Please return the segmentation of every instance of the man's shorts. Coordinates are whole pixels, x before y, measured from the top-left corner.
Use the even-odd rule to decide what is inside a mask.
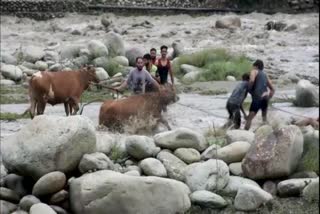
[[[262,111],[266,111],[268,107],[269,99],[259,99],[253,98],[250,108],[250,112],[254,112],[256,113],[261,109]]]

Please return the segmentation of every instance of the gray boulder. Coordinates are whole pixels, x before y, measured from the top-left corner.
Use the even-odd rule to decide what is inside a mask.
[[[168,177],[179,181],[184,181],[185,179],[185,177],[184,172],[187,166],[184,162],[168,151],[163,150],[157,155],[157,159],[159,159],[163,164],[167,171]]]
[[[0,62],[3,63],[13,65],[17,65],[17,61],[16,57],[8,53],[1,51],[0,56]]]
[[[229,130],[226,132],[226,136],[227,144],[231,144],[231,143],[239,141],[243,141],[247,142],[251,144],[253,143],[255,138],[255,134],[253,132],[244,130]]]
[[[37,181],[33,187],[32,194],[37,197],[39,197],[49,195],[57,192],[61,190],[62,190],[66,183],[66,177],[64,173],[57,171],[53,172],[51,172],[43,176]]]
[[[97,132],[96,135],[96,148],[95,152],[99,152],[107,154],[109,154],[114,146],[116,142],[115,143],[115,138],[114,136],[109,134],[105,132]]]
[[[191,194],[190,197],[192,203],[195,204],[199,205],[202,207],[206,207],[215,209],[220,208],[226,207],[227,205],[227,203],[225,199],[224,199],[220,196],[214,193],[204,190],[199,190],[201,191],[196,191]]]
[[[12,86],[16,84],[14,81],[5,79],[0,79],[0,85],[3,86]]]
[[[46,204],[42,203],[38,203],[34,205],[30,208],[30,214],[57,214],[51,207]]]
[[[12,214],[28,214],[28,212],[21,210],[17,210],[11,213]]]
[[[263,186],[263,190],[264,190],[274,196],[278,195],[277,194],[277,184],[274,182],[269,180],[269,181],[264,182]]]
[[[16,210],[18,208],[17,205],[14,204],[3,200],[0,200],[0,202],[1,214],[10,214]]]
[[[319,202],[319,178],[317,178],[307,185],[303,190],[302,194],[303,198],[309,202]]]
[[[110,32],[105,35],[105,44],[107,47],[109,51],[110,56],[114,56],[112,57],[119,56],[125,56],[126,54],[125,45],[123,40],[121,36],[121,35],[118,34],[113,32]]]
[[[129,61],[129,65],[131,66],[135,66],[136,64],[136,58],[139,57],[143,57],[144,53],[145,52],[141,49],[136,47],[129,47],[131,48],[127,49],[125,55],[126,57]],[[118,53],[117,55],[119,55]]]
[[[282,181],[277,185],[277,189],[280,196],[300,196],[300,195],[305,187],[313,181],[317,180],[316,179],[308,178],[306,179],[291,179]]]
[[[120,65],[125,66],[123,67],[128,67],[129,65],[129,60],[124,56],[117,56],[113,58],[113,62],[114,61]]]
[[[239,189],[235,198],[234,205],[237,210],[244,211],[252,211],[257,209],[262,205],[273,199],[272,195],[266,192],[259,187],[258,187],[251,185],[241,185]]]
[[[178,129],[161,133],[158,134],[154,136],[155,141],[156,145],[162,148],[164,148],[174,150],[180,148],[193,148],[199,151],[201,151],[205,150],[208,146],[208,144],[204,137],[196,132],[192,130],[185,128],[178,128]]]
[[[85,45],[71,45],[67,46],[64,46],[61,51],[60,54],[61,59],[73,59],[77,57],[79,57],[80,50],[86,47],[83,46]]]
[[[90,60],[88,56],[82,55],[84,56],[80,56],[73,59],[72,62],[74,65],[75,66],[78,68],[79,68],[87,64],[89,64]]]
[[[319,88],[318,88],[309,81],[307,80],[300,80],[297,85],[296,88],[296,98],[294,102],[295,105],[299,107],[319,107]]]
[[[83,174],[90,171],[97,170],[102,170],[111,169],[111,171],[114,167],[112,162],[108,157],[108,156],[103,153],[102,153],[96,152],[98,153],[87,154],[83,155],[83,156],[79,164],[79,171]]]
[[[33,46],[30,46],[23,48],[22,53],[23,59],[28,62],[35,63],[35,62],[44,58],[45,54],[44,50],[42,48]]]
[[[50,205],[50,209],[51,208],[58,214],[68,214],[68,212],[64,209],[61,207],[53,205]]]
[[[223,161],[219,160],[214,160],[212,159],[202,163],[195,163],[188,166],[185,170],[185,182],[189,187],[192,192],[199,190],[203,190],[214,191],[223,189],[228,183],[229,179],[229,169],[227,165]]]
[[[139,167],[141,168],[145,175],[152,176],[163,177],[167,177],[167,173],[166,169],[162,163],[158,160],[154,158],[148,158],[143,160],[139,163]]]
[[[229,169],[231,174],[237,176],[241,176],[243,174],[242,167],[242,163],[240,162],[236,162],[238,163],[232,163],[229,165]]]
[[[201,160],[207,160],[212,158],[215,153],[216,153],[219,148],[222,148],[218,145],[216,144],[212,144],[214,145],[209,146],[205,151],[201,153]]]
[[[18,66],[1,63],[1,65],[0,70],[2,75],[6,78],[14,81],[18,81],[22,79],[23,73],[21,69]]]
[[[190,65],[186,64],[182,64],[180,67],[181,71],[185,74],[191,73],[192,72],[196,72],[200,73],[202,70],[203,69]]]
[[[21,200],[20,199],[19,195],[10,189],[4,187],[0,187],[0,199],[3,200],[8,201],[13,203],[17,203]]]
[[[126,138],[126,149],[129,155],[130,155],[136,159],[141,160],[149,157],[153,157],[157,155],[160,151],[160,148],[156,146],[153,139],[145,136],[139,136],[135,135],[137,136],[130,136]]]
[[[201,74],[201,72],[199,71],[192,71],[188,73],[183,76],[182,81],[185,83],[189,84],[197,81],[199,78]]]
[[[114,213],[129,214],[133,213],[146,214],[154,213],[153,214],[167,213],[170,214],[187,212],[191,205],[189,195],[190,191],[186,185],[181,182],[163,178],[153,177],[143,177],[129,176],[111,171],[100,171],[84,175],[79,178],[72,180],[70,188],[70,202],[72,210],[75,214],[95,214]]]
[[[229,179],[228,184],[222,189],[217,192],[222,195],[235,197],[240,187],[247,184],[250,185],[252,185],[260,188],[260,186],[254,181],[246,178],[235,176],[230,176]]]
[[[215,26],[217,28],[225,28],[229,29],[234,28],[240,28],[241,26],[241,21],[239,17],[231,16],[227,16],[225,17],[224,17],[216,21]]]
[[[29,212],[30,208],[35,204],[40,203],[42,202],[36,197],[32,195],[28,195],[24,197],[20,200],[20,201],[19,205],[20,209],[25,210],[23,211]]]
[[[107,47],[103,44],[103,42],[96,40],[90,40],[88,44],[88,49],[90,52],[90,56],[93,58],[103,57],[107,57],[109,54]]]
[[[289,179],[302,178],[316,178],[318,177],[317,173],[316,173],[312,171],[299,171],[301,172],[297,172],[289,176]]]
[[[48,69],[48,64],[46,62],[42,61],[38,61],[35,63],[35,67],[36,66],[38,70],[42,71],[46,71],[44,70]]]
[[[29,190],[28,180],[24,177],[14,174],[9,174],[3,179],[4,181],[5,186],[10,189],[17,193],[20,197],[26,196]]]
[[[179,148],[174,151],[174,155],[176,156],[186,163],[189,164],[200,161],[200,154],[196,149],[190,148]]]
[[[173,53],[173,58],[179,57],[180,56],[185,53],[184,46],[182,43],[178,42],[176,42],[176,41],[172,43]]]
[[[62,190],[58,192],[54,194],[53,194],[49,200],[49,204],[58,204],[69,199],[69,194],[66,190]]]
[[[45,51],[44,62],[45,60],[48,64],[49,61],[55,62],[54,63],[59,61],[60,59],[59,53],[55,51]],[[61,58],[64,59],[72,59],[78,56],[79,54],[79,52],[73,51],[76,53],[72,53],[71,49],[69,54],[67,50],[68,49],[64,49],[61,53]],[[68,48],[68,47],[69,46],[65,47]]]
[[[76,169],[84,153],[92,153],[96,148],[95,142],[96,144],[95,128],[92,123],[91,120],[83,116],[66,117],[41,115],[36,117],[28,124],[15,134],[8,137],[1,144],[1,148],[3,163],[10,172],[16,172],[19,174],[26,176],[32,176],[35,180],[50,172],[59,171],[66,173]]]
[[[255,142],[251,147],[249,151],[246,155],[242,162],[242,167],[244,175],[249,178],[254,179],[258,179],[277,178],[290,175],[296,170],[298,163],[302,155],[303,149],[303,138],[302,134],[300,130],[297,126],[289,125],[291,126],[284,126],[271,134],[272,128],[261,127],[257,132]]]

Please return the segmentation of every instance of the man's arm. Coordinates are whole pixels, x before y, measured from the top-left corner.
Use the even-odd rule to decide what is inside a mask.
[[[133,74],[131,71],[128,76],[127,80],[124,81],[120,86],[115,88],[116,90],[120,91],[128,86],[128,82],[132,81],[132,78]]]
[[[250,73],[250,77],[248,86],[248,90],[251,91],[254,84],[256,78],[257,72],[256,70],[252,70]]]
[[[274,86],[273,85],[269,77],[268,78],[267,85],[270,90],[269,97],[270,100],[273,96],[275,92]]]
[[[169,63],[170,67],[169,65],[169,72],[171,80],[172,85],[174,85],[174,78],[172,68],[172,66],[169,60],[170,65]]]

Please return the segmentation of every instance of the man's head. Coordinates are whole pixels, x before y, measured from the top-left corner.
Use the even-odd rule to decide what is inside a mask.
[[[162,45],[160,49],[161,51],[161,55],[164,59],[167,55],[168,47],[164,45],[163,46]]]
[[[151,61],[151,55],[149,54],[145,54],[143,57],[143,58],[145,65],[149,65],[149,64]]]
[[[150,53],[151,59],[156,59],[157,53],[157,52],[155,48],[151,48]]]
[[[246,73],[242,75],[242,81],[249,81],[250,79],[250,75],[247,73]]]
[[[144,65],[144,61],[142,57],[137,57],[136,60],[136,67],[139,68],[137,69],[141,71],[143,69]]]
[[[258,59],[259,60],[256,60],[253,64],[253,66],[255,69],[262,70],[264,69],[264,66],[263,61]]]

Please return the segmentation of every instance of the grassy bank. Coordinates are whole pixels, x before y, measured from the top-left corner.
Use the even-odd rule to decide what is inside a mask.
[[[6,112],[4,113],[0,112],[0,120],[10,121],[14,121],[20,119],[26,119],[30,118],[29,114],[19,114]]]

